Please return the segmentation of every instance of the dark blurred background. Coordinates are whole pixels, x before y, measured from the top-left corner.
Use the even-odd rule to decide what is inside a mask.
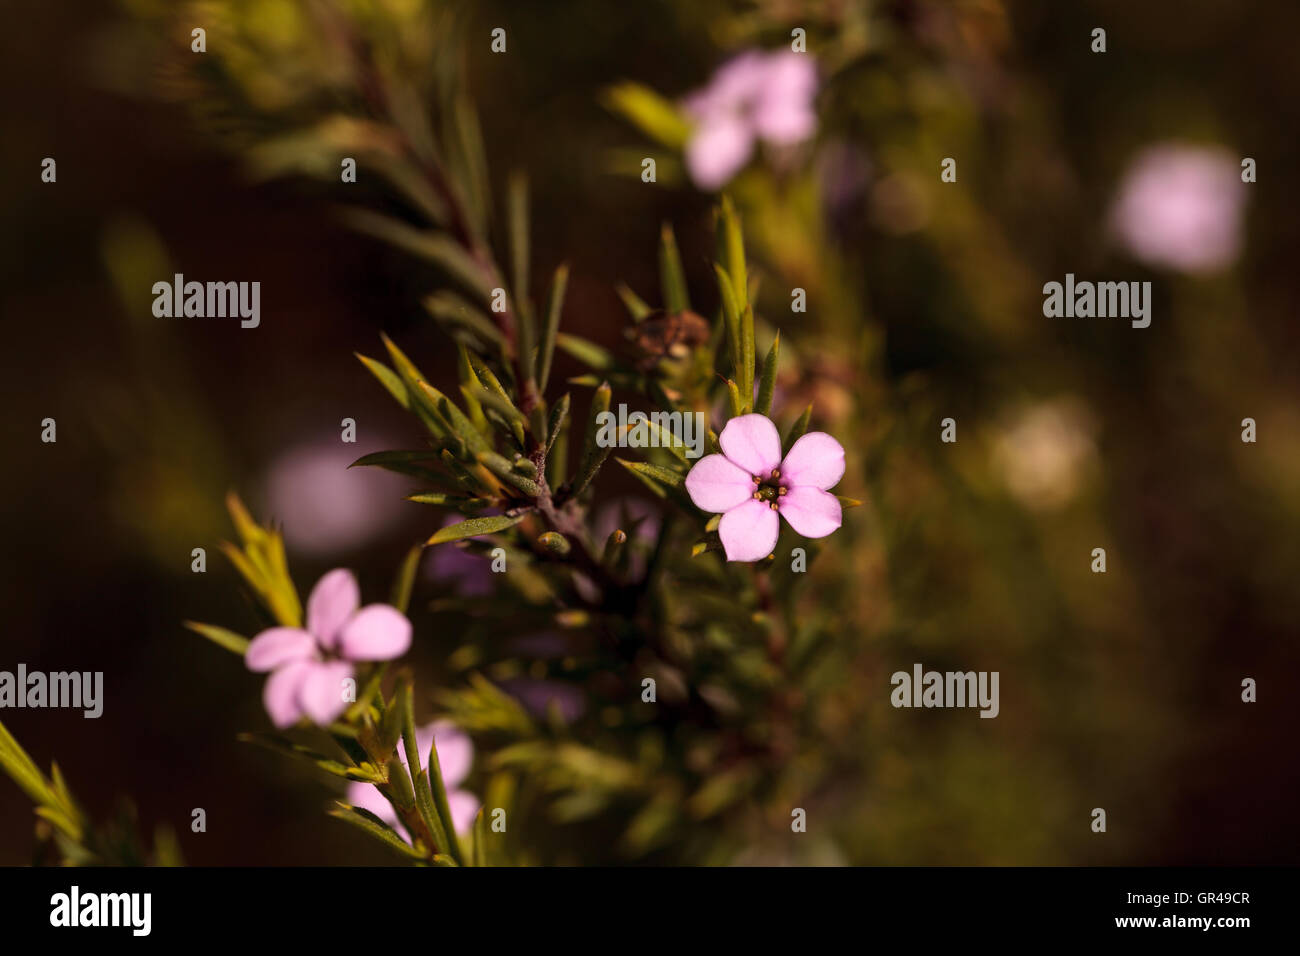
[[[620,340],[619,279],[650,297],[659,222],[674,222],[694,292],[709,302],[712,198],[682,182],[655,189],[610,170],[609,152],[638,146],[638,133],[601,105],[606,86],[631,77],[675,98],[702,84],[731,50],[780,40],[797,23],[844,60],[823,98],[816,161],[840,287],[851,290],[804,335],[772,314],[831,386],[822,400],[853,460],[844,493],[870,499],[872,518],[842,538],[826,587],[844,629],[844,680],[824,721],[827,759],[841,769],[822,806],[838,823],[832,860],[860,863],[1258,863],[1296,860],[1295,647],[1300,559],[1300,407],[1297,398],[1296,60],[1300,7],[1282,3],[1151,2],[611,3],[480,3],[472,30],[508,25],[511,54],[467,53],[494,176],[521,162],[532,176],[535,274],[572,264],[567,329],[609,345]],[[104,717],[55,710],[0,713],[40,765],[55,759],[95,817],[129,794],[145,826],[172,823],[190,864],[389,863],[387,854],[320,813],[333,785],[233,738],[264,723],[259,682],[226,653],[181,629],[183,619],[251,629],[256,621],[216,543],[230,534],[221,500],[228,489],[282,522],[301,589],[332,566],[358,568],[364,593],[383,593],[406,548],[440,526],[439,513],[401,502],[405,481],[343,467],[360,453],[409,445],[414,427],[350,353],[376,354],[383,329],[426,368],[451,377],[455,355],[418,305],[432,282],[417,264],[341,226],[320,186],[253,182],[198,106],[164,95],[166,64],[148,60],[149,4],[37,3],[11,7],[0,65],[6,90],[0,163],[4,426],[3,668],[105,671]],[[1203,143],[1258,160],[1234,260],[1210,276],[1142,264],[1111,239],[1106,214],[1136,156],[1160,142]],[[890,710],[888,675],[917,661],[938,669],[1001,669],[1002,717]],[[155,320],[148,287],[175,271],[194,278],[262,281],[262,327],[242,331],[234,320]],[[1153,324],[1043,318],[1040,288],[1065,275],[1154,281]],[[29,860],[33,819],[25,796],[0,780],[0,864]],[[773,273],[787,275],[818,251],[776,249],[781,216],[749,215]],[[457,638],[426,614],[416,663],[436,675]],[[875,343],[837,353],[832,342],[852,329]],[[959,444],[939,444],[939,418],[957,418]],[[1105,839],[1086,830],[1094,806],[1110,815]],[[958,184],[939,184],[942,157],[958,157]],[[1091,548],[1107,548],[1107,576],[1088,572]],[[341,418],[357,420],[358,445],[339,445]],[[1240,703],[1241,678],[1259,681],[1259,703]],[[1093,26],[1107,28],[1108,53],[1088,51]],[[188,832],[193,807],[207,809],[208,834]],[[39,182],[44,156],[58,159],[58,184]],[[1245,416],[1258,421],[1258,444],[1238,440]],[[44,417],[57,419],[57,444],[38,441]],[[190,572],[193,547],[208,549],[207,573]],[[608,475],[611,499],[631,489]]]

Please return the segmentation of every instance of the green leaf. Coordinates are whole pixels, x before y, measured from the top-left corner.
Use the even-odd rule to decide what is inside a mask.
[[[634,322],[638,322],[653,311],[651,307],[640,298],[626,284],[619,282],[616,287],[616,291]]]
[[[684,147],[690,135],[690,123],[676,105],[651,88],[639,83],[629,81],[617,84],[607,89],[603,98],[606,108],[625,117],[645,133],[665,146],[678,150]]]
[[[551,412],[547,430],[547,440],[545,452],[548,457],[561,430],[566,424],[570,408],[571,398],[569,393],[565,393],[557,403]]]
[[[475,394],[476,400],[499,414],[509,423],[516,424],[521,428],[525,428],[529,426],[528,418],[507,398],[494,391],[482,387]]]
[[[414,722],[413,692],[410,683],[406,680],[399,689],[395,706],[402,714],[402,738],[407,761],[407,767],[412,776],[413,793],[417,811],[435,843],[434,849],[449,853],[453,852],[446,830],[436,808],[428,774],[422,765]]]
[[[443,823],[448,843],[448,853],[458,863],[463,862],[464,858],[455,829],[453,816],[450,810],[445,783],[441,769],[439,756],[437,752],[435,740],[431,745],[427,766],[431,789],[437,811]]]
[[[229,630],[215,626],[196,622],[184,621],[183,626],[207,638],[218,645],[242,657],[245,653],[250,642],[249,639]]]
[[[683,486],[686,477],[678,472],[646,462],[634,462],[619,458],[615,458],[618,462],[631,472],[644,480],[647,479],[651,482],[655,482],[671,488],[677,488]]]
[[[658,446],[666,449],[681,462],[687,463],[686,447],[677,436],[654,420],[650,415],[643,420],[645,427],[657,435]],[[630,422],[619,430],[624,434],[638,426],[642,420],[635,422]]]
[[[778,330],[771,347],[764,362],[755,411],[765,416],[769,416],[775,387],[779,355],[780,335]]]
[[[786,438],[785,446],[787,451],[794,443],[807,432],[810,422],[813,407],[811,402],[806,408],[800,417],[792,427]]]
[[[593,394],[588,422],[575,484],[573,488],[573,496],[578,496],[586,489],[612,450],[608,447],[601,447],[597,442],[597,437],[600,431],[598,420],[603,413],[609,411],[612,395],[612,390],[608,382],[602,382]]]
[[[508,417],[508,424],[517,443],[522,449],[525,445],[524,432],[527,420],[517,408],[495,374],[476,356],[472,352],[467,355],[472,366],[483,387],[495,395],[500,401],[513,410]]]
[[[612,353],[597,344],[573,335],[565,333],[557,333],[557,344],[569,354],[596,370],[606,370],[615,366],[616,362]]]
[[[440,457],[440,451],[436,449],[424,450],[393,450],[371,453],[363,456],[350,464],[348,468],[363,466],[379,466],[397,463],[411,463],[423,461],[437,461]]]
[[[733,204],[729,196],[724,196],[719,209],[717,219],[718,237],[720,249],[720,260],[731,280],[738,311],[742,312],[749,303],[747,274],[742,230]]]
[[[560,319],[568,281],[568,265],[562,265],[557,268],[553,279],[548,300],[546,320],[538,354],[536,379],[539,393],[544,393],[548,382]]]
[[[495,475],[531,497],[540,497],[543,493],[542,489],[533,478],[528,476],[515,467],[515,464],[496,453],[491,451],[485,451],[478,454],[478,460]],[[536,474],[535,467],[529,462],[530,466],[534,469],[533,474]]]
[[[510,257],[512,268],[512,290],[515,301],[520,304],[527,298],[530,254],[529,245],[529,209],[527,177],[517,171],[510,175],[507,186],[508,233]]]
[[[478,867],[487,866],[486,845],[488,837],[485,809],[481,807],[475,815],[472,833],[472,865]]]
[[[0,764],[19,787],[37,804],[48,805],[55,805],[59,803],[58,796],[51,788],[37,766],[12,736],[2,722],[0,722]]]
[[[481,535],[491,534],[505,530],[521,522],[526,515],[506,516],[488,516],[473,518],[441,529],[428,539],[425,546],[431,546],[443,543]]]
[[[361,829],[405,856],[417,859],[423,859],[425,854],[409,844],[391,827],[368,810],[354,807],[340,801],[329,812],[330,816],[343,820]]]
[[[741,338],[740,311],[736,301],[733,285],[727,272],[719,265],[714,265],[722,305],[724,321],[729,345],[732,364],[732,375],[739,377],[741,364]]]
[[[410,409],[410,396],[407,388],[399,375],[385,365],[359,353],[354,353],[356,356],[398,402],[403,408]]]
[[[253,743],[276,752],[313,763],[319,768],[333,775],[347,779],[368,782],[384,782],[388,779],[383,771],[369,764],[354,767],[304,746],[279,735],[255,733],[243,733],[238,735],[237,739],[243,742]]]
[[[487,441],[482,434],[459,408],[459,407],[438,390],[421,379],[416,385],[432,404],[439,416],[449,423],[453,434],[463,440],[466,446],[472,451],[477,452],[489,447]]]
[[[477,113],[465,92],[460,92],[455,98],[453,106],[456,134],[464,162],[463,167],[473,214],[479,233],[485,232],[492,205],[486,154]]]
[[[486,285],[480,265],[455,241],[443,233],[423,231],[391,217],[360,208],[347,208],[342,214],[345,221],[358,231],[387,242],[398,248],[431,262],[468,291],[473,293],[476,299],[485,305],[490,302],[490,291]]]
[[[564,409],[566,416],[565,420],[558,423],[556,428],[549,433],[548,440],[549,446],[546,452],[546,476],[550,488],[559,488],[564,482],[567,476],[569,425],[567,416],[568,408],[566,403]],[[568,399],[568,392],[563,399]]]
[[[683,268],[673,231],[670,225],[666,223],[662,226],[659,253],[659,265],[664,307],[670,313],[675,314],[690,308],[686,282]]]
[[[447,506],[457,509],[473,509],[486,507],[492,504],[491,499],[483,498],[465,497],[439,492],[412,494],[404,499],[413,502],[441,506]]]
[[[754,374],[755,358],[754,321],[752,307],[746,305],[741,314],[741,364],[738,384],[742,399],[742,407],[746,410],[752,409],[754,400]]]
[[[476,335],[487,345],[495,347],[499,352],[505,349],[506,338],[484,311],[450,290],[442,290],[424,298],[422,305],[442,325],[465,328]]]
[[[423,373],[417,368],[387,335],[381,333],[381,337],[396,370],[406,387],[410,400],[410,407],[433,434],[440,438],[451,438],[451,424],[442,419],[426,395],[419,390],[418,383],[425,378]]]
[[[390,604],[405,615],[408,610],[416,574],[423,551],[423,547],[418,545],[411,548],[404,559],[394,584]]]
[[[726,383],[728,394],[731,417],[737,417],[743,414],[743,403],[739,389],[735,382],[727,378]]]

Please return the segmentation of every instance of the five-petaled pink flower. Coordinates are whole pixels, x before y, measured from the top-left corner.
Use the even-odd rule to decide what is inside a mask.
[[[334,569],[322,577],[307,600],[307,628],[275,627],[262,631],[250,643],[245,654],[246,667],[255,672],[271,672],[264,689],[263,700],[272,722],[280,729],[291,725],[304,715],[320,726],[329,724],[348,707],[343,683],[355,673],[351,662],[392,660],[404,654],[411,644],[411,622],[391,605],[377,604],[360,607],[360,591],[355,577],[347,569]]]
[[[479,799],[473,794],[457,788],[469,773],[473,762],[474,745],[466,734],[447,721],[438,721],[416,730],[416,741],[422,767],[427,767],[428,755],[432,747],[436,746],[442,778],[447,792],[448,806],[457,834],[468,832],[481,805]],[[372,784],[355,781],[348,785],[347,800],[352,806],[368,810],[394,827],[399,825],[398,817],[391,803]],[[409,767],[404,745],[400,742],[397,747],[397,754],[403,765]]]
[[[762,414],[747,414],[729,420],[718,439],[723,453],[708,455],[695,464],[684,483],[694,503],[705,511],[723,513],[718,530],[728,561],[757,561],[771,554],[779,534],[779,514],[802,536],[814,539],[828,535],[841,526],[842,512],[838,498],[827,492],[841,480],[845,470],[845,449],[831,436],[822,432],[809,432],[798,439],[782,460],[780,437],[774,424]]]

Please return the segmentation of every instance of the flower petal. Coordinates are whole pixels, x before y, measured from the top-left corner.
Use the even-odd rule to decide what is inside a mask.
[[[345,798],[347,803],[355,807],[369,811],[382,820],[395,828],[399,827],[399,819],[395,810],[390,802],[372,784],[359,781],[353,781],[348,784]]]
[[[447,793],[448,805],[453,821],[454,828],[458,834],[469,833],[482,802],[474,795],[465,791],[452,790]]]
[[[845,469],[845,451],[838,441],[824,432],[809,432],[796,441],[779,467],[784,484],[791,488],[806,486],[825,491],[835,486],[843,476]]]
[[[300,687],[312,668],[313,662],[306,660],[298,660],[290,663],[274,671],[268,679],[264,687],[263,698],[264,705],[273,724],[280,730],[295,724],[302,715],[302,709],[299,700]]]
[[[389,660],[399,657],[407,651],[411,642],[412,629],[409,619],[394,607],[384,604],[371,604],[356,612],[342,629],[338,641],[338,653],[344,658],[355,661],[370,661]]]
[[[746,470],[752,476],[766,476],[781,464],[781,441],[776,427],[771,420],[760,414],[749,414],[736,417],[728,421],[718,439],[723,452],[731,462]]]
[[[311,662],[305,665],[307,669],[298,688],[298,701],[303,713],[319,726],[328,725],[348,707],[344,692],[344,681],[352,677],[354,672],[350,664],[343,661]]]
[[[719,523],[719,533],[728,561],[757,561],[767,557],[773,550],[779,534],[779,521],[777,512],[766,502],[752,499],[726,512]]]
[[[474,749],[470,737],[449,721],[439,721],[432,725],[433,731],[433,743],[437,748],[439,763],[445,786],[450,789],[462,782],[468,774],[473,763]],[[427,761],[428,747],[427,743],[421,754],[421,761]]]
[[[725,512],[751,498],[756,486],[750,474],[722,454],[713,454],[700,459],[692,468],[685,480],[685,487],[695,505],[705,511],[717,513]]]
[[[245,663],[249,670],[256,672],[267,672],[280,668],[293,661],[310,659],[316,650],[316,642],[311,634],[301,628],[275,627],[264,630],[256,635],[246,648]]]
[[[818,82],[816,66],[809,56],[788,51],[773,53],[768,60],[763,84],[753,109],[753,122],[759,136],[770,143],[789,144],[808,139],[816,131],[816,116],[814,105]]]
[[[307,608],[307,629],[312,633],[323,648],[333,650],[342,627],[360,605],[360,592],[356,579],[350,571],[341,568],[330,571],[319,580],[309,596]]]
[[[713,113],[701,121],[685,146],[685,162],[692,181],[703,191],[714,191],[720,189],[748,162],[753,149],[753,133],[748,123],[739,116],[731,113]]]
[[[808,486],[791,488],[780,501],[779,512],[797,533],[808,538],[819,538],[828,535],[840,527],[842,522],[842,509],[839,501],[830,493]]]

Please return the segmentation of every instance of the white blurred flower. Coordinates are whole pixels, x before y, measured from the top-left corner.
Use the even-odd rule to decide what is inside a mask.
[[[1068,398],[1037,404],[1019,411],[1001,430],[994,443],[993,452],[994,461],[1009,491],[1027,507],[1039,511],[1053,510],[1069,502],[1078,492],[1095,455],[1093,420],[1082,406]]]

